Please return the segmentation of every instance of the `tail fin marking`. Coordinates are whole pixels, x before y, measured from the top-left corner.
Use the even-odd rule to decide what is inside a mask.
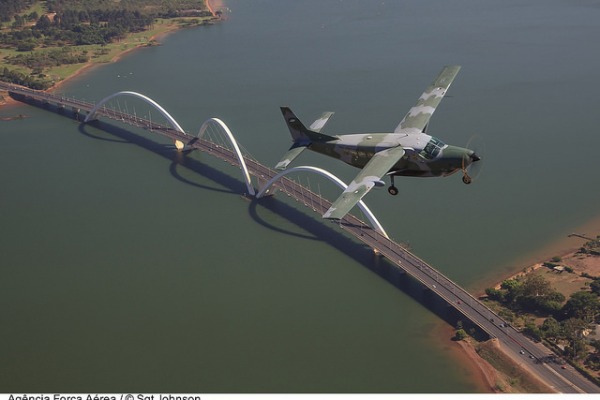
[[[288,107],[281,107],[282,113],[292,137],[295,143],[302,143],[306,145],[310,144],[310,142],[325,142],[335,140],[338,138],[323,134],[319,132],[332,114],[325,114],[319,119],[313,123],[312,128],[314,126],[317,130],[313,131],[306,128],[302,122],[297,117]]]

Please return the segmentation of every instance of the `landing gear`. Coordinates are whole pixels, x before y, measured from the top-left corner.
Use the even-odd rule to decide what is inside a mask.
[[[471,184],[472,180],[472,179],[468,174],[464,173],[463,179],[462,177],[463,183],[467,184]]]
[[[394,175],[390,175],[391,183],[391,184],[388,188],[388,192],[392,195],[394,196],[398,194],[399,192],[397,188],[395,187],[394,182]]]

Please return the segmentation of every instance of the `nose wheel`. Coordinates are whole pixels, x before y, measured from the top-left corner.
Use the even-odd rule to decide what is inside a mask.
[[[472,183],[472,179],[465,171],[462,179],[463,181],[463,183],[467,184],[467,185]]]

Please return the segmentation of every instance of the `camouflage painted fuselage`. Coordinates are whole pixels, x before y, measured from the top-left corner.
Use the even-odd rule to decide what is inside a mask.
[[[389,175],[424,177],[431,177],[446,176],[464,168],[471,161],[469,157],[474,151],[454,146],[448,145],[436,138],[424,133],[416,134],[386,133],[371,133],[369,134],[353,134],[336,136],[337,140],[333,140],[325,142],[313,142],[307,147],[311,150],[338,159],[357,168],[362,168],[370,161],[374,154],[388,148],[400,146],[405,150],[405,154],[389,171]]]
[[[433,177],[450,175],[461,169],[464,184],[470,184],[472,179],[467,170],[472,163],[482,160],[472,150],[448,145],[426,133],[430,118],[445,95],[450,85],[460,70],[460,66],[445,66],[432,83],[425,90],[392,133],[373,133],[330,136],[320,132],[331,116],[332,112],[326,112],[307,129],[289,107],[281,107],[282,114],[293,139],[293,144],[274,168],[283,170],[306,148],[340,160],[361,170],[323,215],[324,218],[341,219],[374,187],[380,187],[385,185],[382,178],[387,175],[391,177],[388,192],[395,196],[400,192],[394,185],[394,176]]]

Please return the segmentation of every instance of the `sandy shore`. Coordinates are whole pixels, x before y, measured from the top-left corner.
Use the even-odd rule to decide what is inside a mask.
[[[57,82],[51,87],[46,90],[49,92],[54,92],[62,86],[76,78],[90,71],[95,67],[106,63],[98,63],[93,61],[89,61],[83,65],[72,74],[62,80]],[[173,24],[168,26],[166,30],[151,37],[147,42],[155,41],[159,41],[163,39],[168,35],[180,29],[180,25]],[[110,61],[112,63],[118,61],[127,55],[146,46],[148,43],[140,43],[139,45],[120,52],[113,57]],[[219,9],[223,7],[222,1],[216,0],[206,0],[206,4],[209,11],[215,16],[214,8]],[[0,103],[0,107],[4,108],[12,105],[21,104],[7,95],[4,95],[4,100]]]
[[[500,274],[491,277],[477,284],[475,288],[476,295],[482,295],[487,287],[499,287],[502,281],[521,275],[524,268],[528,270],[540,268],[545,261],[557,256],[569,261],[594,276],[600,275],[600,258],[590,258],[586,260],[577,260],[576,253],[587,240],[577,237],[568,237],[568,233],[579,233],[594,238],[600,233],[600,217],[595,217],[571,232],[565,233],[564,237],[558,238],[522,257],[516,260],[509,269]],[[501,378],[498,372],[486,361],[479,356],[472,345],[466,342],[457,342],[458,349],[453,353],[457,360],[470,369],[478,385],[485,387],[486,391],[495,392],[495,383]],[[453,334],[452,328],[448,326],[450,330],[445,337],[449,339]],[[535,376],[532,370],[528,372]]]
[[[565,231],[563,237],[558,237],[544,245],[538,248],[530,250],[531,252],[513,260],[507,268],[501,268],[501,272],[495,274],[491,274],[483,280],[469,288],[474,295],[483,295],[486,288],[491,287],[495,287],[503,281],[520,274],[524,268],[528,269],[540,263],[547,261],[556,256],[564,258],[577,251],[587,240],[577,237],[567,237],[571,233],[586,234],[593,238],[600,233],[600,215],[590,219],[582,225],[577,227],[570,231]]]
[[[1,101],[0,102],[0,108],[8,108],[22,103],[18,102],[9,96],[4,92],[0,92],[3,96],[3,100]]]
[[[481,393],[494,393],[498,392],[494,389],[497,379],[497,373],[494,368],[477,354],[474,347],[466,341],[454,341],[451,339],[454,335],[454,328],[444,322],[440,322],[439,329],[434,329],[435,333],[432,332],[432,340],[438,342],[442,352],[446,352],[456,363],[462,374],[468,376],[475,385],[477,391]]]
[[[86,73],[91,71],[95,67],[106,63],[97,63],[90,61],[85,64],[73,74],[58,82],[46,91],[53,92],[65,84],[74,79],[81,76]],[[117,62],[127,55],[145,47],[146,47],[147,43],[140,43],[139,45],[120,52],[113,57],[110,61],[110,63]],[[151,36],[148,42],[153,41],[159,41],[168,35],[180,29],[178,25],[173,24],[163,32],[155,35]]]

